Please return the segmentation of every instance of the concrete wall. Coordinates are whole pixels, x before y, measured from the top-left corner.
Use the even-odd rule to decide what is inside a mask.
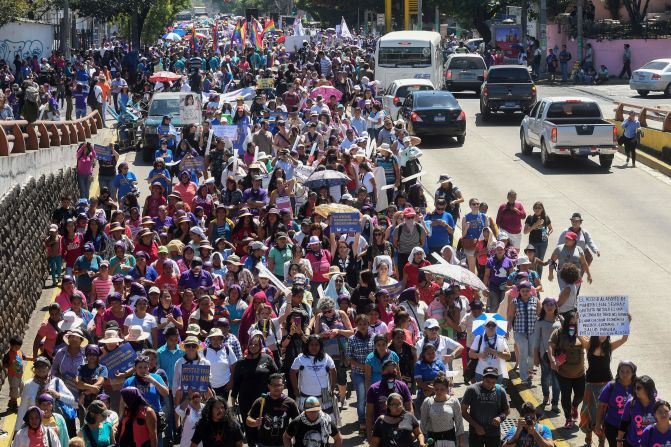
[[[54,27],[51,25],[40,23],[24,21],[18,21],[7,24],[0,28],[0,59],[5,59],[8,63],[12,62],[17,52],[21,54],[24,58],[35,55],[39,58],[45,57],[48,58],[51,54],[54,41]]]
[[[597,68],[602,64],[607,66],[611,75],[618,75],[622,67],[623,44],[628,43],[631,45],[632,57],[632,70],[639,68],[651,60],[661,58],[667,58],[671,56],[668,39],[641,39],[611,40],[599,41],[591,39],[585,39],[585,45],[590,42],[594,51],[594,61]],[[573,62],[579,58],[577,51],[577,42],[569,38],[569,36],[565,31],[561,33],[558,32],[559,27],[555,24],[547,25],[548,48],[561,48],[561,44],[566,44],[573,57]]]

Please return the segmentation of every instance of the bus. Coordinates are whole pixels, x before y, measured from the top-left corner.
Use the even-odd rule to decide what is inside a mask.
[[[427,79],[431,80],[436,89],[442,89],[444,80],[443,75],[443,57],[441,51],[441,36],[438,32],[422,31],[398,31],[388,33],[381,37],[376,44],[375,61],[375,78],[381,85],[378,91],[387,87],[393,80],[410,78]]]

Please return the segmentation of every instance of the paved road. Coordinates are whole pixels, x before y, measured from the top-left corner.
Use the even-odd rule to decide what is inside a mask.
[[[431,139],[421,146],[425,154],[421,160],[427,175],[422,179],[430,191],[435,190],[437,178],[442,173],[449,173],[463,192],[465,198],[476,197],[487,202],[493,215],[509,189],[515,189],[526,209],[530,211],[534,200],[543,201],[557,233],[551,236],[551,243],[555,242],[559,232],[569,226],[569,218],[574,211],[582,213],[585,227],[590,231],[601,251],[601,256],[591,265],[595,283],[583,285],[582,295],[629,295],[632,318],[632,335],[629,341],[613,355],[613,365],[624,358],[637,362],[639,374],[649,374],[655,379],[661,397],[671,395],[671,379],[661,374],[668,362],[665,358],[670,349],[667,341],[671,333],[664,310],[667,297],[666,288],[671,279],[668,250],[671,246],[671,239],[666,228],[671,219],[671,180],[645,167],[624,168],[625,157],[618,153],[609,173],[600,168],[596,160],[568,160],[557,163],[554,169],[542,168],[538,149],[529,158],[520,154],[519,135],[520,117],[509,118],[497,116],[491,123],[481,123],[479,116],[478,98],[470,94],[456,94],[466,113],[468,134],[463,148],[448,139]],[[587,94],[570,87],[543,87],[539,88],[539,97],[548,96]],[[597,99],[606,111],[614,107],[600,86]],[[557,295],[557,282],[549,283],[546,276],[543,280],[547,296]],[[638,98],[638,103],[659,100]],[[540,397],[540,388],[534,388],[535,394]]]

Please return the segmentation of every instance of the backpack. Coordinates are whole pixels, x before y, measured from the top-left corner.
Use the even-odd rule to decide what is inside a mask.
[[[39,89],[37,85],[33,83],[33,84],[28,85],[28,86],[25,91],[25,100],[29,102],[34,104],[38,104],[39,102]]]
[[[417,222],[415,222],[415,226],[416,230],[418,232],[421,242],[421,238],[422,230],[421,225]],[[401,224],[397,226],[398,232],[397,236],[399,241],[403,230],[404,224]]]

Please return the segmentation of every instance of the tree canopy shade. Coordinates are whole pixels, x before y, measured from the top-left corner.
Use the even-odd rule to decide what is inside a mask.
[[[28,10],[28,3],[24,0],[0,0],[0,27],[8,23],[12,22],[18,18],[25,17]]]

